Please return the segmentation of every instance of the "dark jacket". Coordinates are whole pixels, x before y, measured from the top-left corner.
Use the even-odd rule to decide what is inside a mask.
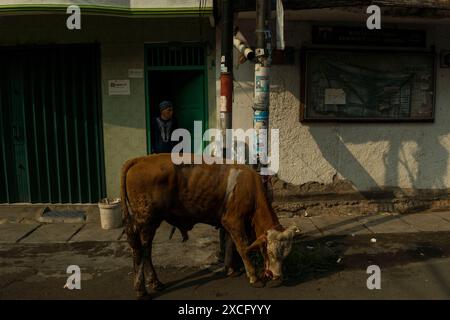
[[[159,117],[153,119],[151,125],[152,132],[151,133],[151,147],[152,153],[171,153],[172,149],[177,143],[176,141],[172,142],[171,140],[171,136],[174,130],[175,130],[179,127],[175,118],[173,118],[170,120],[164,120]]]

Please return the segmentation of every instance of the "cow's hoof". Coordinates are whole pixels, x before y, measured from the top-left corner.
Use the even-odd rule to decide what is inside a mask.
[[[150,282],[146,284],[147,292],[151,292],[152,293],[162,291],[164,288],[165,290],[166,285],[157,280],[157,281]]]
[[[145,290],[144,292],[140,291],[138,292],[136,292],[136,296],[137,300],[150,300],[151,298],[151,297]]]
[[[152,287],[153,290],[157,291],[161,291],[165,289],[166,285],[164,284],[159,281],[156,281],[158,282],[153,283],[151,287]]]
[[[275,280],[271,280],[267,281],[267,283],[266,284],[268,288],[273,288],[280,287],[282,285],[283,281],[282,279],[277,279]]]
[[[227,272],[226,271],[226,276],[229,277],[233,278],[238,277],[243,274],[242,270],[236,270],[232,268],[229,268]]]
[[[252,287],[257,288],[262,288],[266,285],[265,284],[262,280],[258,280],[252,283],[251,284]]]

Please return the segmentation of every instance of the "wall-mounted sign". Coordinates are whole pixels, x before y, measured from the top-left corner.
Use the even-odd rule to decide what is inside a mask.
[[[130,80],[109,80],[108,83],[108,93],[110,96],[115,95],[130,95]]]
[[[342,45],[372,46],[389,47],[426,47],[426,30],[392,29],[385,28],[372,30],[362,27],[332,26],[314,26],[312,32],[313,32],[312,37],[313,44]]]
[[[143,74],[143,69],[129,69],[128,72],[128,77],[131,78],[143,78],[144,72]]]
[[[310,121],[429,121],[434,120],[434,112],[435,90],[434,84],[435,76],[435,55],[430,53],[412,52],[365,51],[327,50],[307,50],[304,55],[305,61],[302,67],[304,88],[301,93],[301,120]]]

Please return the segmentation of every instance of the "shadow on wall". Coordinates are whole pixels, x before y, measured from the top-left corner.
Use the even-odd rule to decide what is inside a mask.
[[[440,143],[439,138],[450,133],[446,127],[438,124],[420,123],[403,124],[393,123],[391,124],[366,124],[363,129],[359,124],[339,124],[333,131],[329,128],[324,128],[324,124],[309,124],[309,131],[324,157],[342,177],[352,182],[356,188],[368,186],[370,190],[376,191],[390,186],[397,187],[399,183],[408,184],[414,188],[421,189],[442,189],[446,188],[444,180],[447,174],[448,162],[448,150]],[[384,185],[380,186],[366,169],[348,148],[347,144],[367,145],[367,152],[383,152],[383,163],[373,165],[375,167],[384,167]],[[387,147],[372,148],[371,143],[381,143],[386,141]],[[415,151],[406,150],[405,145],[415,144]],[[373,154],[374,159],[380,159],[380,154]],[[371,155],[365,155],[366,159],[370,159]],[[400,171],[407,173],[405,178]],[[329,148],[330,144],[334,148]]]

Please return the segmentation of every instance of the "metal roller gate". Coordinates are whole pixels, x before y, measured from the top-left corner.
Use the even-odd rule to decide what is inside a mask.
[[[67,45],[48,47],[28,47],[0,48],[0,203],[85,203],[96,202],[105,195],[105,184],[99,87],[99,48],[95,45]]]

